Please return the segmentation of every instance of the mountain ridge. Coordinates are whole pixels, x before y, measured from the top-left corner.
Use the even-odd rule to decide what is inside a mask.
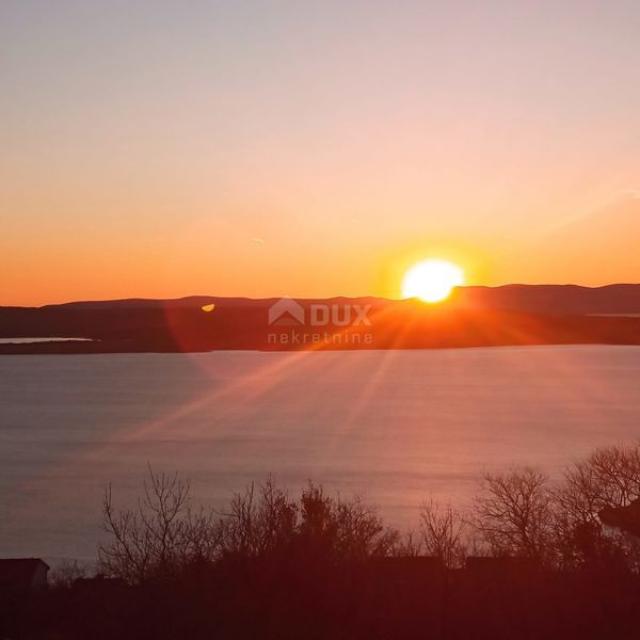
[[[136,298],[101,301],[81,301],[38,307],[0,307],[0,353],[192,352],[223,349],[282,350],[314,348],[344,349],[363,348],[429,348],[542,344],[640,344],[640,284],[613,284],[600,287],[585,287],[578,285],[507,285],[500,287],[460,287],[444,302],[432,306],[414,299],[394,300],[371,296],[291,299],[300,309],[300,318],[311,318],[318,307],[325,310],[321,324],[291,320],[286,327],[270,318],[269,310],[281,297],[256,299],[239,297],[193,296],[168,300]],[[43,342],[27,344],[6,343],[17,338],[87,338],[86,342]],[[367,323],[349,324],[358,313],[366,314]],[[320,344],[313,341],[320,336],[336,336]],[[358,342],[343,340],[344,336],[359,337]],[[351,320],[343,322],[346,313]]]
[[[79,300],[35,306],[0,305],[0,310],[11,309],[46,309],[80,307],[91,307],[102,308],[112,306],[145,306],[200,303],[213,302],[247,304],[272,303],[284,297],[289,297],[304,303],[351,300],[366,300],[383,303],[393,303],[407,300],[373,295],[351,296],[343,295],[323,297],[272,296],[266,297],[224,296],[195,294],[176,298],[155,298],[137,297],[100,300]],[[637,295],[640,305],[640,283],[621,283],[592,286],[580,285],[571,283],[557,284],[540,284],[510,283],[496,286],[482,285],[470,285],[458,287],[457,291],[462,294],[480,292],[499,295],[506,292],[544,292],[564,293],[568,291],[589,294],[609,293],[623,291]]]

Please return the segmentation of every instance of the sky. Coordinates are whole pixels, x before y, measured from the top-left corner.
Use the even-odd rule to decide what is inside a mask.
[[[186,1],[2,0],[0,10],[0,305],[36,305],[82,299],[202,295],[268,296],[399,295],[402,273],[416,260],[432,257],[454,260],[465,269],[468,284],[573,283],[588,285],[640,281],[640,113],[640,4],[636,1],[521,1],[253,0]]]

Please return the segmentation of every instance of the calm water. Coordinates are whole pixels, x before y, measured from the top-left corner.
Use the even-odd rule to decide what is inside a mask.
[[[599,445],[632,441],[640,435],[640,347],[537,347],[403,352],[281,353],[229,352],[190,355],[156,354],[55,356],[0,356],[0,556],[93,557],[99,535],[99,507],[104,484],[113,480],[115,498],[131,501],[150,463],[157,470],[182,471],[192,479],[197,500],[219,506],[248,481],[263,479],[271,471],[280,482],[296,488],[311,478],[345,494],[360,493],[396,525],[414,525],[417,505],[429,494],[467,504],[483,471],[530,462],[556,475],[561,466]]]

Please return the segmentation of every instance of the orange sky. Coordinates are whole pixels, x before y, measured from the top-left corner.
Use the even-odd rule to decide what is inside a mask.
[[[262,296],[399,295],[402,271],[414,261],[432,256],[454,259],[466,268],[468,283],[534,282],[596,284],[640,281],[639,115],[640,111],[640,7],[635,3],[565,2],[507,3],[406,3],[401,12],[393,2],[223,2],[183,7],[175,3],[46,3],[7,1],[0,6],[1,77],[4,97],[0,105],[0,252],[0,304],[34,305],[72,300],[129,297],[176,297],[193,294]]]

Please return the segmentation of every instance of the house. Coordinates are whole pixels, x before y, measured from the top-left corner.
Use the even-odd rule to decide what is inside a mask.
[[[47,586],[47,575],[50,567],[42,560],[37,558],[22,558],[18,559],[0,559],[0,594],[26,594],[44,590]]]
[[[369,564],[370,579],[388,585],[422,587],[427,583],[442,579],[446,571],[441,559],[428,556],[405,556],[403,557],[382,557],[372,558]]]
[[[467,577],[486,583],[498,580],[526,579],[531,577],[539,571],[540,565],[533,559],[522,557],[502,556],[498,557],[476,556],[470,556],[466,558],[464,572]]]

